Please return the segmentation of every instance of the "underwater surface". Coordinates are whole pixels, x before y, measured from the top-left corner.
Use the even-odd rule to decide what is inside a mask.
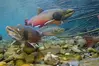
[[[99,0],[1,0],[0,3],[0,66],[99,66]]]
[[[66,9],[71,8],[75,10],[75,12],[72,17],[67,20],[69,21],[67,24],[67,22],[61,26],[63,27],[67,30],[72,29],[68,32],[74,33],[80,31],[84,31],[93,29],[98,27],[99,23],[97,16],[99,12],[99,1],[97,0],[49,0],[51,1],[47,0],[24,0],[26,1],[22,0],[1,0],[0,3],[0,34],[4,37],[2,38],[6,39],[8,38],[5,28],[8,25],[13,25],[20,24],[24,25],[25,18],[26,19],[28,18],[29,19],[37,14],[37,8],[39,7],[45,10],[50,9],[58,8],[62,8]]]

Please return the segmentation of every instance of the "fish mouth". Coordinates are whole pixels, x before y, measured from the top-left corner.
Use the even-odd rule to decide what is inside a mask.
[[[64,19],[65,18],[71,17],[74,13],[75,12],[74,9],[66,9],[68,10],[64,10],[63,15]]]
[[[72,13],[73,14],[75,12],[74,9],[67,9],[65,14],[69,14]]]
[[[14,39],[18,40],[22,40],[20,39],[22,38],[17,29],[17,28],[9,26],[7,26],[6,29],[7,32],[9,36],[10,36]]]

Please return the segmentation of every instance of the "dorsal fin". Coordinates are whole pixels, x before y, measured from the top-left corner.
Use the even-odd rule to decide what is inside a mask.
[[[44,11],[43,9],[39,7],[38,10],[37,14],[39,14]]]

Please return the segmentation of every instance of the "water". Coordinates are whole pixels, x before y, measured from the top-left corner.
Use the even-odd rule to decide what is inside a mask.
[[[75,10],[75,13],[71,16],[73,17],[68,18],[67,22],[61,25],[61,27],[65,28],[65,29],[67,33],[63,33],[61,36],[65,34],[69,34],[73,35],[73,34],[75,35],[80,32],[84,32],[98,28],[99,28],[99,21],[97,17],[98,14],[99,16],[99,0],[0,0],[0,37],[2,34],[3,39],[7,39],[8,40],[12,38],[10,37],[9,37],[6,31],[6,26],[17,26],[15,25],[20,24],[24,25],[25,23],[24,24],[25,19],[29,19],[34,16],[37,15],[37,8],[39,7],[43,9],[44,10],[50,9],[54,9],[58,8],[67,9],[71,8]],[[19,47],[19,43],[18,41],[18,45],[16,41],[16,45],[9,46],[9,48],[5,46],[12,44],[13,41],[12,40],[10,41],[3,40],[1,41],[0,42],[0,63],[3,60],[7,59],[5,58],[3,57],[7,55],[6,54],[7,51],[8,54],[7,54],[10,58],[10,54],[13,58],[13,55],[18,55],[20,52],[20,55],[17,57],[19,58],[22,53],[24,54],[25,52],[26,54],[26,55],[24,59],[28,64],[28,62],[27,60],[31,61],[31,59],[34,59],[33,63],[35,61],[34,57],[35,55],[36,49],[32,47],[32,48],[29,46],[28,45],[31,45],[27,42],[27,45],[27,46],[24,46],[25,50],[24,52],[20,50],[24,49],[23,48],[23,46],[20,49]],[[44,48],[48,51],[40,50],[44,52],[40,52],[42,53],[46,52],[45,53],[50,52],[52,51],[54,53],[58,54],[58,52],[62,53],[62,52],[58,44],[65,46],[66,38],[65,37],[63,41],[62,37],[61,39],[54,36],[52,38],[52,35],[50,39],[50,37],[45,37],[45,43],[41,42],[41,44],[46,44],[43,48],[48,45],[48,48]],[[69,63],[74,66],[78,66],[79,62],[80,61],[73,61]],[[91,33],[94,34],[98,34],[99,37],[99,31],[96,32],[98,33]],[[77,58],[79,58],[80,53],[75,53],[79,55],[78,56]],[[97,56],[98,52],[97,54],[92,54],[96,56]],[[81,65],[84,64],[83,61]],[[22,43],[23,44],[24,40],[24,38]],[[12,66],[14,65],[10,65],[8,66]],[[69,47],[68,49],[71,50]],[[24,35],[24,36],[28,37],[25,35]],[[75,44],[74,42],[73,46]],[[87,51],[86,48],[85,51]],[[65,51],[67,52],[69,50]],[[29,52],[30,54],[30,55],[28,54]],[[45,56],[45,54],[44,54],[44,58]],[[29,58],[29,59],[27,58],[28,56]],[[22,36],[23,38],[23,33]],[[38,49],[38,44],[37,47]],[[80,48],[83,49],[85,48]],[[5,59],[1,59],[3,58],[4,58]],[[16,64],[18,63],[13,63]],[[5,53],[5,49],[6,51]],[[37,52],[36,54],[38,54]],[[13,61],[12,59],[11,61]],[[41,62],[40,60],[39,62]],[[92,60],[91,62],[93,62]],[[97,61],[96,63],[98,63]],[[31,40],[31,37],[30,38]],[[31,44],[32,46],[32,43]],[[36,48],[36,45],[35,46]],[[54,48],[51,48],[52,47]],[[74,51],[73,52],[74,54]]]
[[[97,15],[96,15],[92,18],[93,17],[89,17],[87,16],[91,16],[91,15],[99,13],[99,1],[97,0],[65,0],[67,1],[63,0],[42,0],[44,1],[40,0],[24,0],[26,1],[22,0],[1,0],[0,3],[0,34],[4,36],[3,37],[4,39],[8,39],[7,32],[6,34],[5,28],[8,24],[9,25],[24,24],[24,20],[27,18],[30,19],[31,17],[36,15],[37,13],[37,8],[40,7],[44,9],[44,10],[54,8],[64,8],[66,9],[71,8],[75,9],[75,13],[69,20],[75,19],[81,17],[85,17],[87,18],[76,20],[71,21],[68,23],[66,23],[62,25],[65,28],[72,28],[78,25],[78,29],[77,27],[76,29],[78,31],[77,29],[82,30],[84,26],[85,27],[90,26],[94,26],[98,27],[99,23],[98,22]],[[91,19],[88,21],[86,20]],[[80,28],[79,25],[80,25],[81,25]]]

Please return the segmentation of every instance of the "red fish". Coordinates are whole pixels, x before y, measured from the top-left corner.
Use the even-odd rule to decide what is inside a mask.
[[[64,9],[51,9],[43,11],[42,9],[39,9],[38,15],[35,16],[30,19],[31,20],[26,19],[25,21],[25,25],[34,26],[42,27],[43,26],[49,24],[54,24],[58,25],[62,24],[63,20],[64,20],[71,16],[74,12],[74,10],[72,9],[62,10]]]
[[[99,21],[99,15],[97,16],[98,18]]]
[[[87,42],[86,46],[89,47],[91,47],[98,42],[99,42],[99,37],[87,36],[84,37]]]

